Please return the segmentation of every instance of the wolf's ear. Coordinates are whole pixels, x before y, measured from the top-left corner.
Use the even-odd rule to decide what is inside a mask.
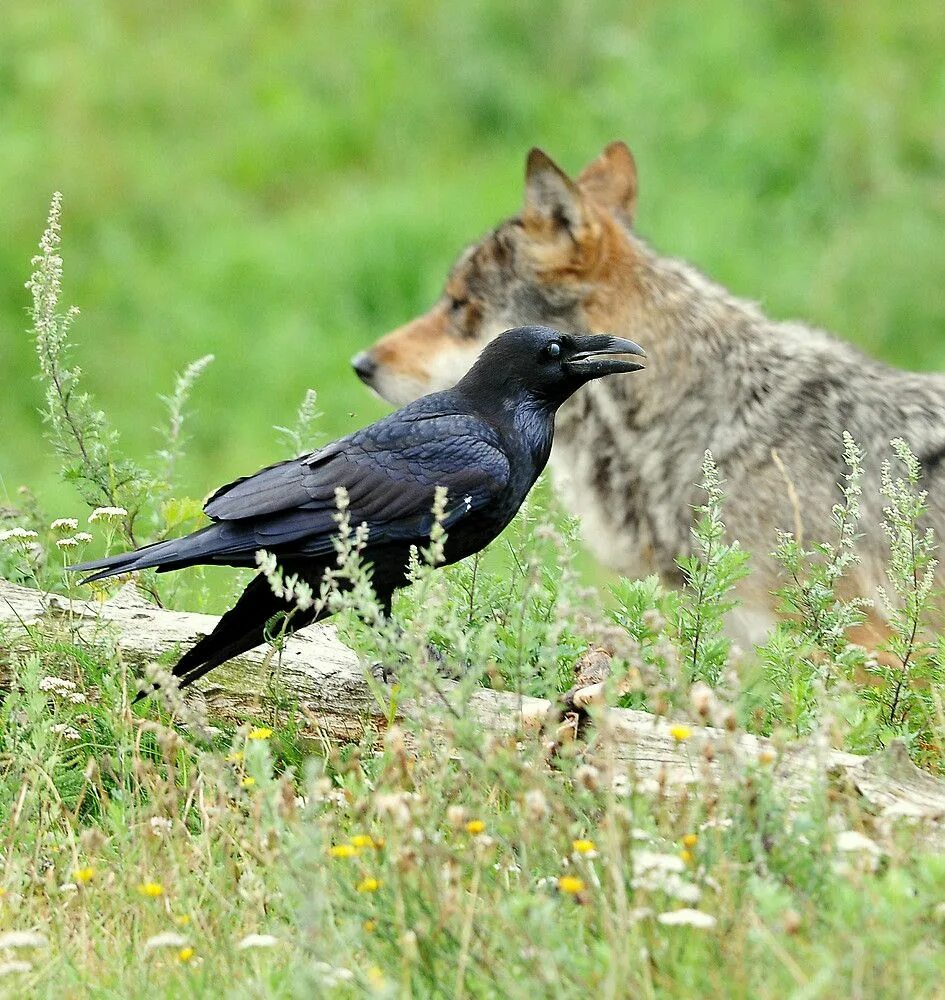
[[[634,218],[637,196],[637,172],[635,160],[627,145],[619,140],[607,145],[599,157],[590,163],[578,177],[577,187],[598,205],[623,215],[630,221]]]
[[[525,197],[522,218],[526,228],[560,230],[565,229],[576,236],[586,223],[586,208],[581,193],[572,180],[540,149],[532,148],[527,157],[525,184]]]

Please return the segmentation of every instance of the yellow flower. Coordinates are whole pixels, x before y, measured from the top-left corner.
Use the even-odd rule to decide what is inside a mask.
[[[180,926],[185,926],[189,925],[191,921],[191,917],[186,914],[182,914],[175,917],[175,922]]]
[[[330,857],[337,859],[347,859],[357,857],[360,853],[357,848],[350,844],[339,844],[329,847],[328,852]]]
[[[373,933],[377,928],[377,921],[372,919],[364,921],[362,926],[364,931],[367,933]]]
[[[577,839],[572,842],[572,850],[578,854],[585,855],[593,853],[596,849],[595,843],[589,839]]]
[[[185,963],[189,961],[193,958],[195,951],[192,946],[187,946],[180,949],[177,955],[178,961]]]
[[[472,835],[478,835],[484,832],[485,828],[485,823],[481,820],[469,820],[465,825],[465,828],[468,833]]]
[[[360,881],[356,888],[359,893],[372,893],[377,891],[381,887],[381,882],[377,879],[373,877],[367,876]]]
[[[143,895],[152,898],[160,897],[164,892],[164,888],[160,883],[152,882],[147,882],[138,886],[138,891]]]
[[[241,781],[241,786],[244,788],[250,788],[254,786],[256,782],[255,778],[251,776],[246,776]]]
[[[237,763],[242,761],[244,757],[244,753],[240,751],[236,751],[229,754],[225,757],[225,761],[231,763]]]
[[[350,838],[351,845],[359,849],[378,846],[371,835],[365,834],[356,834]]]
[[[678,742],[682,742],[688,739],[692,736],[692,729],[686,725],[678,724],[670,727],[670,735]]]
[[[687,864],[692,862],[693,858],[692,852],[687,849],[683,849],[683,850],[679,852],[679,856],[683,862],[687,863]]]
[[[367,975],[369,982],[374,988],[379,990],[385,985],[385,981],[382,970],[376,965],[375,965],[368,968]]]
[[[247,738],[250,740],[268,740],[273,734],[273,729],[266,727],[257,727],[250,731]]]
[[[84,867],[74,871],[73,876],[75,881],[81,884],[85,884],[91,881],[95,876],[96,872],[93,867]]]
[[[585,887],[583,880],[575,876],[567,875],[560,877],[558,881],[558,887],[561,892],[571,895],[575,895],[583,891]]]

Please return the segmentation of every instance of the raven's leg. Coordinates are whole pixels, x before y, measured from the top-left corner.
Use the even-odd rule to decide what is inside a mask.
[[[301,611],[293,604],[275,596],[266,577],[260,574],[251,581],[232,609],[223,615],[212,632],[197,642],[180,660],[174,668],[173,675],[180,679],[180,688],[185,687],[225,661],[265,642],[267,623],[280,612],[291,614],[286,623],[285,634],[290,634],[324,616],[313,609]],[[135,700],[139,700],[152,692],[141,692]]]

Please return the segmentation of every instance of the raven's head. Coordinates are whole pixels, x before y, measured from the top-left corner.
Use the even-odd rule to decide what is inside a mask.
[[[476,362],[456,388],[477,394],[496,393],[513,401],[523,395],[538,399],[556,408],[587,382],[606,376],[638,371],[646,367],[638,361],[646,355],[635,342],[607,335],[573,335],[542,326],[525,326],[506,331],[486,346]]]

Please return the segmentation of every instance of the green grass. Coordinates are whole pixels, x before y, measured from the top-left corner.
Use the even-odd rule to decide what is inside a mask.
[[[390,5],[284,2],[277,11],[251,4],[33,4],[15,0],[5,5],[0,51],[0,369],[5,374],[0,406],[2,487],[11,500],[21,483],[34,487],[52,512],[80,512],[42,444],[22,285],[52,189],[65,193],[66,299],[84,310],[75,333],[88,385],[115,420],[132,455],[152,449],[161,412],[156,397],[190,359],[213,352],[217,359],[198,388],[184,483],[193,496],[270,461],[277,446],[272,424],[286,422],[309,385],[320,393],[324,434],[334,436],[384,412],[348,371],[347,358],[382,333],[427,307],[458,250],[519,205],[525,151],[537,142],[575,171],[613,137],[625,137],[638,157],[641,175],[640,229],[662,249],[688,258],[774,313],[823,324],[892,362],[929,370],[944,367],[945,80],[939,43],[945,19],[938,0],[896,6],[873,0],[853,5],[719,0],[708,4],[483,2],[459,8],[420,1]]]
[[[945,368],[945,72],[940,52],[945,20],[939,0],[903,5],[721,0],[700,4],[590,2],[358,5],[349,3],[39,4],[10,0],[0,35],[0,503],[26,504],[17,487],[29,484],[50,517],[86,513],[43,437],[24,282],[53,189],[64,191],[65,300],[83,308],[72,335],[84,382],[121,432],[125,455],[139,461],[159,447],[164,395],[187,362],[211,352],[217,359],[195,387],[180,492],[197,496],[284,453],[273,424],[290,424],[307,387],[318,389],[324,435],[337,435],[384,412],[347,371],[349,355],[429,304],[459,248],[518,207],[525,150],[538,143],[574,171],[617,136],[630,142],[641,167],[640,230],[665,252],[684,256],[773,313],[822,324],[891,362],[924,370]],[[12,687],[0,710],[0,929],[42,932],[46,948],[0,948],[0,996],[424,996],[864,997],[941,996],[943,864],[912,831],[879,823],[850,798],[818,786],[790,812],[763,762],[741,762],[719,794],[614,794],[606,774],[584,771],[566,748],[551,768],[539,743],[490,741],[459,717],[445,743],[427,743],[434,719],[416,721],[416,755],[367,739],[341,748],[301,745],[289,714],[262,711],[242,729],[201,738],[188,713],[173,717],[154,701],[129,709],[133,677],[109,641],[78,641],[65,615],[50,632],[0,644]],[[792,607],[827,609],[783,626],[753,662],[732,663],[721,630],[732,551],[689,569],[712,602],[661,592],[655,581],[623,581],[613,594],[580,596],[572,545],[526,516],[501,541],[508,568],[460,566],[398,600],[405,655],[423,665],[427,638],[477,681],[543,694],[564,689],[589,638],[611,643],[625,703],[695,723],[691,681],[712,680],[720,718],[784,743],[810,733],[863,753],[903,736],[923,767],[942,773],[942,646],[923,633],[900,701],[900,672],[871,668],[835,627],[857,611],[834,600],[820,554],[788,550],[800,573]],[[665,927],[655,917],[683,904],[666,886],[634,884],[642,850],[681,862],[712,928]],[[45,565],[8,545],[0,553],[3,572],[63,590],[62,553],[41,519],[22,519],[42,530]],[[880,863],[839,850],[837,833],[853,829],[875,838]],[[329,851],[367,833],[385,843],[344,859]],[[344,634],[372,657],[380,640],[347,618]],[[46,675],[72,680],[82,703],[40,689]],[[350,970],[353,979],[329,989],[321,963]],[[274,934],[274,948],[238,949],[250,933]],[[187,943],[147,947],[153,935],[173,931]],[[574,840],[593,840],[597,857],[575,856]],[[183,603],[195,603],[204,578],[191,576]],[[272,727],[271,739],[247,740],[250,725]],[[564,873],[584,882],[576,896],[561,889]],[[119,528],[96,523],[96,545]]]

